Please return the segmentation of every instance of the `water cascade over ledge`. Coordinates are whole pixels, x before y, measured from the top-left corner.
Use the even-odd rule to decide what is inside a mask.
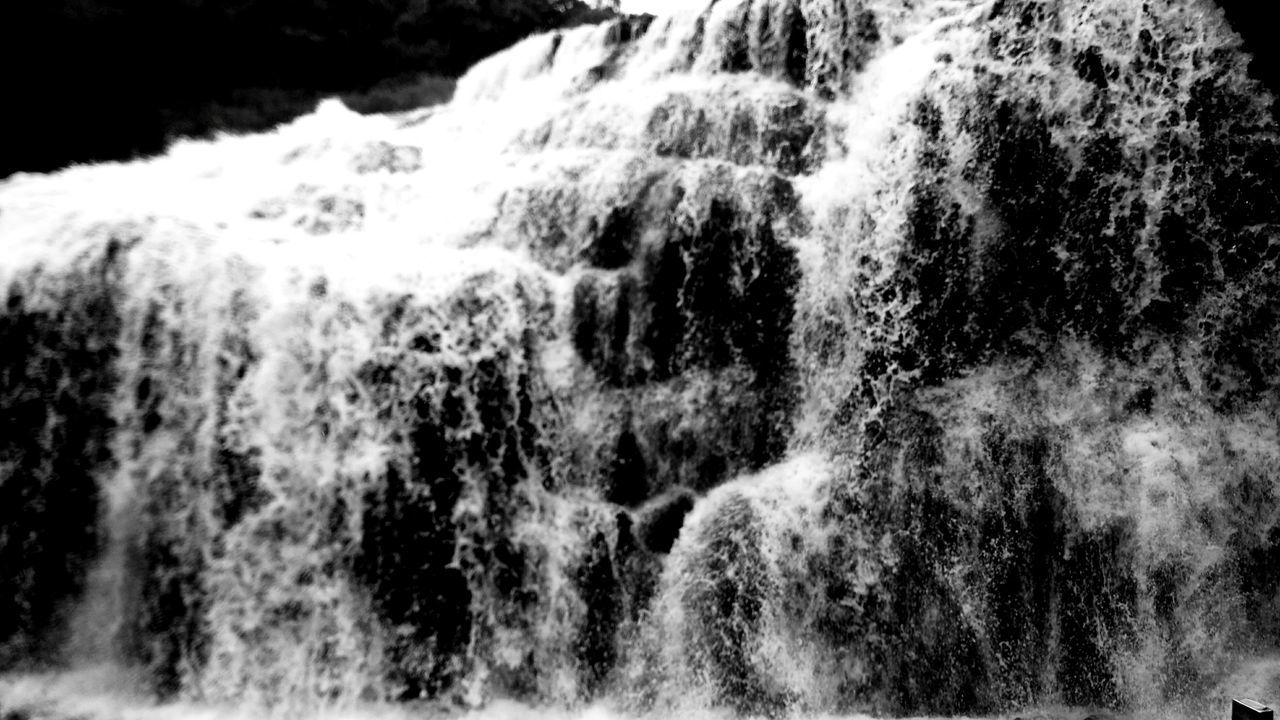
[[[14,177],[0,184],[0,664],[14,675],[108,667],[128,676],[137,697],[311,716],[350,707],[602,706],[633,715],[995,714],[1051,706],[1216,716],[1221,698],[1244,690],[1280,701],[1280,133],[1236,35],[1210,0],[701,0],[672,18],[635,17],[530,38],[470,70],[450,105],[390,116],[356,116],[335,101],[269,134],[179,142],[157,159]],[[0,711],[25,685],[0,678]]]

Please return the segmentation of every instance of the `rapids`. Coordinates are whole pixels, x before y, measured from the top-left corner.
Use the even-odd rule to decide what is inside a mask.
[[[21,717],[366,717],[567,718],[963,716],[1082,717],[1096,707],[1137,717],[1221,717],[1232,694],[1280,701],[1280,272],[1280,135],[1236,35],[1210,0],[702,0],[666,17],[637,16],[530,38],[472,68],[449,105],[388,116],[359,117],[334,101],[268,134],[178,142],[158,158],[14,177],[0,184],[0,710]]]

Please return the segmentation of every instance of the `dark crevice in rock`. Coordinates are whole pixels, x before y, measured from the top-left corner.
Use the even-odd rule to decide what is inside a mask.
[[[648,250],[644,256],[641,283],[652,301],[642,332],[643,341],[652,361],[651,366],[640,376],[657,381],[668,379],[678,372],[680,365],[679,351],[686,332],[686,317],[682,310],[682,289],[685,284],[688,270],[683,250],[677,242],[665,242]]]
[[[670,552],[682,529],[685,517],[693,508],[696,496],[684,489],[676,489],[652,501],[639,511],[636,526],[636,532],[646,548],[655,553],[665,554]]]
[[[574,651],[582,684],[582,694],[587,698],[595,697],[602,691],[619,658],[617,634],[623,615],[623,600],[608,542],[603,532],[596,532],[589,542],[587,556],[577,572],[577,581],[582,598],[586,605],[586,616],[574,641]]]
[[[807,73],[807,65],[809,52],[808,45],[808,26],[803,13],[796,4],[788,4],[784,17],[784,24],[786,55],[784,62],[784,75],[794,84],[800,87],[804,83]]]
[[[649,496],[648,469],[647,464],[634,432],[628,422],[618,437],[608,469],[605,481],[604,498],[610,502],[625,506],[634,506],[644,501]]]
[[[1100,49],[1096,46],[1092,46],[1076,54],[1073,64],[1073,68],[1082,79],[1097,86],[1100,90],[1105,90],[1108,86],[1107,72],[1103,62]]]
[[[605,269],[618,269],[629,263],[633,258],[638,242],[637,234],[639,230],[635,210],[629,207],[624,206],[611,209],[606,215],[602,224],[593,218],[587,233],[595,239],[584,251],[584,259],[594,267]]]

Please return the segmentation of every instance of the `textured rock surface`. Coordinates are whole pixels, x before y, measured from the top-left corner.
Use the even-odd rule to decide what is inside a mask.
[[[0,187],[3,289],[0,371],[5,433],[0,434],[0,559],[0,664],[105,662],[139,669],[158,695],[302,711],[366,700],[480,703],[500,697],[566,705],[602,698],[633,711],[973,713],[1049,704],[1204,708],[1276,648],[1277,604],[1276,257],[1280,136],[1235,35],[1211,2],[716,0],[671,18],[635,19],[532,38],[474,68],[451,105],[405,116],[361,118],[332,105],[272,134],[177,145],[157,161],[11,179]]]

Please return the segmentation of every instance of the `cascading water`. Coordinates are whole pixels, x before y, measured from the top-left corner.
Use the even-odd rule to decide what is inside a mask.
[[[0,423],[0,668],[0,708],[52,713],[93,666],[145,698],[310,716],[379,704],[503,709],[502,701],[637,714],[999,713],[1025,707],[1104,707],[1201,717],[1230,692],[1280,698],[1280,578],[1275,239],[1280,237],[1280,137],[1235,36],[1209,0],[707,0],[671,18],[633,18],[531,38],[473,68],[450,105],[396,116],[358,117],[335,103],[271,134],[179,143],[157,160],[16,177],[0,185]]]

